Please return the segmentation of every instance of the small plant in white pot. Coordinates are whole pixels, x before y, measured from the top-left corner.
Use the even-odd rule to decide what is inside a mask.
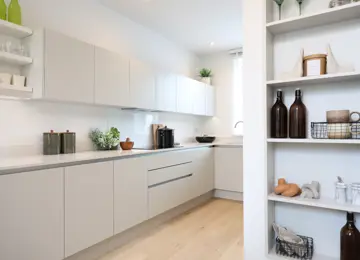
[[[202,69],[201,69],[199,73],[201,78],[201,81],[206,84],[211,85],[212,71],[210,69],[204,68]]]

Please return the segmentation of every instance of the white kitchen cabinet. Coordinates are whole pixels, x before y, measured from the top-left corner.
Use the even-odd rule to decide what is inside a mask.
[[[193,174],[194,172],[193,185],[192,183],[194,197],[202,195],[214,189],[214,182],[215,178],[214,173],[214,148],[202,148],[191,151],[193,155]]]
[[[206,108],[207,108],[206,104],[206,100],[207,94],[205,84],[201,82],[197,81],[194,80],[192,85],[193,93],[192,91],[193,98],[192,103],[193,101],[193,113],[196,115],[206,115],[207,113]]]
[[[156,77],[156,109],[161,111],[176,112],[177,110],[177,77],[175,74],[167,73],[158,73]]]
[[[194,81],[191,79],[184,76],[178,76],[177,98],[177,112],[181,113],[192,114],[193,112],[193,89]]]
[[[45,62],[44,69],[45,73],[44,98],[53,100],[79,102],[84,103],[94,103],[94,46],[56,32],[49,30],[45,30]]]
[[[67,167],[65,169],[65,258],[106,239],[113,235],[113,162],[103,162],[97,163]]]
[[[155,73],[151,66],[139,61],[135,60],[130,60],[130,86],[131,106],[138,108],[147,109],[156,109],[155,98]]]
[[[96,47],[95,50],[95,103],[99,104],[117,106],[130,106],[130,61],[129,59],[118,54],[98,47]]]
[[[237,147],[230,147],[232,148],[224,147],[215,147],[215,188],[221,190],[237,192],[243,192],[243,148]]]
[[[7,260],[18,260],[22,259],[31,260],[60,260],[64,258],[64,193],[63,168],[13,174],[0,176],[0,206],[1,210],[0,217],[0,259]]]
[[[147,199],[148,197],[147,170],[141,158],[133,158],[129,159],[119,160],[114,162],[114,225],[115,235],[146,220],[148,215]]]
[[[205,85],[206,106],[206,115],[209,116],[215,116],[216,103],[215,94],[215,89],[214,87],[209,85]]]

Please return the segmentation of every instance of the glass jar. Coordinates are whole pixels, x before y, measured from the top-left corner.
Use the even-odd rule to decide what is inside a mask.
[[[347,201],[347,185],[344,183],[338,182],[336,183],[335,184],[335,198],[336,202],[341,203],[346,203]]]
[[[351,186],[352,202],[353,205],[357,205],[360,206],[360,183],[352,183]]]

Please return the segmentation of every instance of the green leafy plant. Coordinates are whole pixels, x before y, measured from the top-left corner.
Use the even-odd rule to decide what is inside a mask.
[[[114,127],[112,127],[109,131],[105,132],[101,132],[98,128],[90,131],[89,136],[95,146],[100,150],[110,150],[115,148],[119,145],[120,139],[120,133],[118,129]]]
[[[202,69],[201,69],[199,73],[202,78],[212,77],[212,71],[210,69],[204,68]]]

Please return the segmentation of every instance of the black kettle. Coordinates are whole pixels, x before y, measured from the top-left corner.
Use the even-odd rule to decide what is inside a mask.
[[[174,147],[174,130],[172,129],[167,128],[167,126],[163,127],[165,128],[158,128],[157,131],[157,149],[161,149],[172,148]]]

